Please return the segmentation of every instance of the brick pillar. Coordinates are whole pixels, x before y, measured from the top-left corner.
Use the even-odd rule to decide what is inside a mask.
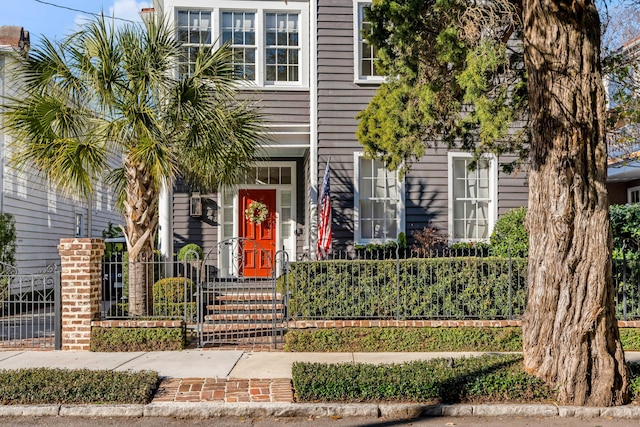
[[[62,350],[77,350],[88,351],[90,346],[91,322],[100,318],[102,285],[101,266],[105,245],[103,239],[85,238],[66,238],[61,240],[58,248],[61,259],[61,274]]]

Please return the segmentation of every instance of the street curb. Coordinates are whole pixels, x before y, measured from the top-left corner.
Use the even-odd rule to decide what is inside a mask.
[[[37,416],[92,417],[166,417],[200,419],[223,417],[244,417],[248,418],[267,417],[332,417],[347,418],[351,417],[372,418],[405,419],[417,418],[423,416],[467,417],[471,416],[486,417],[552,417],[575,418],[640,419],[640,406],[630,406],[603,408],[591,407],[558,406],[551,404],[457,404],[453,405],[437,404],[376,404],[284,403],[161,402],[142,405],[0,405],[0,417]]]

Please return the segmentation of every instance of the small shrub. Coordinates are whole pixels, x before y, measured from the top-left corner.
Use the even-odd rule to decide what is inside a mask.
[[[154,283],[153,288],[153,293],[154,303],[181,303],[187,301],[191,301],[195,290],[195,285],[191,279],[177,277],[175,278],[167,278],[161,279]]]
[[[623,251],[626,259],[638,259],[638,254],[640,251],[640,203],[633,204],[615,205],[610,206],[609,210],[613,239],[613,250],[614,258],[621,259]]]
[[[407,248],[408,244],[407,243],[407,237],[405,233],[403,232],[398,233],[397,244],[400,249],[404,249]]]
[[[150,402],[159,385],[159,378],[157,373],[152,371],[124,372],[105,370],[73,370],[42,368],[32,368],[15,370],[0,370],[0,404],[7,405],[62,404],[144,404]]]
[[[204,256],[203,249],[198,245],[194,243],[190,243],[181,248],[178,253],[178,261],[193,261],[202,260]]]
[[[7,213],[0,213],[0,262],[12,266],[15,264],[16,235],[15,221],[12,215]]]
[[[420,231],[414,232],[412,236],[415,242],[414,248],[421,256],[428,257],[433,251],[437,251],[444,248],[447,243],[447,236],[443,234],[435,227],[425,227]]]
[[[125,352],[148,351],[167,351],[180,350],[184,349],[186,340],[185,332],[184,328],[111,328],[93,327],[91,333],[90,351],[99,352]]]
[[[528,245],[529,243],[528,234],[524,226],[526,214],[526,208],[521,207],[509,210],[505,213],[497,220],[493,231],[490,238],[491,246],[494,255],[502,257],[521,257],[526,258],[528,255]]]

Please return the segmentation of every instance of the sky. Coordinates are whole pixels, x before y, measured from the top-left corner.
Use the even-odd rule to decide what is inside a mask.
[[[151,7],[151,1],[131,0],[0,0],[0,26],[10,25],[23,27],[30,32],[31,43],[37,42],[43,35],[53,40],[60,39],[72,32],[84,21],[92,17],[86,13],[94,13],[99,14],[104,10],[105,15],[136,21],[140,21],[139,12],[143,7]]]

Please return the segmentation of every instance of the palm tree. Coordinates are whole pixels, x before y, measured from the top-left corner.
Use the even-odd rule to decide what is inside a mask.
[[[87,24],[79,31],[56,43],[45,38],[26,56],[18,58],[15,71],[22,83],[17,96],[9,98],[4,112],[4,126],[15,139],[13,161],[18,168],[35,167],[64,194],[89,197],[98,179],[104,179],[116,189],[125,218],[125,236],[130,259],[129,312],[133,315],[144,315],[150,307],[150,271],[147,263],[135,261],[152,260],[158,222],[157,211],[159,193],[163,185],[170,189],[180,177],[204,190],[235,182],[244,169],[254,160],[263,135],[260,115],[252,105],[237,101],[231,50],[226,46],[216,49],[202,47],[190,74],[177,76],[177,62],[183,51],[166,22],[149,22],[115,27],[102,17]]]

